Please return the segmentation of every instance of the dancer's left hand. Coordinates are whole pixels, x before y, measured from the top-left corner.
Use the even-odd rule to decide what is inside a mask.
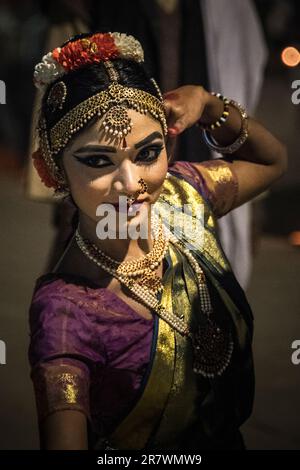
[[[186,129],[192,126],[200,119],[211,96],[202,86],[186,85],[166,93],[163,95],[165,108],[167,116],[168,132],[169,136],[174,137],[180,134]]]

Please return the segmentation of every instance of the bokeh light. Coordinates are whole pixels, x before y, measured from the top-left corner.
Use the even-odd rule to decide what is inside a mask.
[[[281,59],[284,64],[290,67],[294,67],[298,65],[300,62],[300,53],[297,48],[293,47],[294,46],[290,46],[285,48],[284,48],[281,54]]]

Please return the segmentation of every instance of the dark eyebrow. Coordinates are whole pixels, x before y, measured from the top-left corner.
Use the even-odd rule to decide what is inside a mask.
[[[155,131],[145,138],[139,142],[135,144],[135,148],[137,149],[152,141],[156,138],[164,139],[161,133],[157,131]]]
[[[104,151],[105,152],[116,153],[117,149],[111,146],[89,145],[83,146],[85,147],[80,148],[74,152],[75,154],[86,153],[91,153]]]
[[[74,152],[74,154],[89,153],[99,152],[103,152],[116,153],[118,149],[114,147],[110,146],[94,145],[87,145],[81,148],[80,148]],[[155,131],[148,136],[142,140],[140,142],[136,143],[134,147],[137,149],[143,146],[157,138],[163,139],[163,137],[161,133],[157,131]]]

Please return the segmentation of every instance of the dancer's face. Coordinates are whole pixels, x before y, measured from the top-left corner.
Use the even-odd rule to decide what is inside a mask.
[[[161,124],[150,116],[141,114],[133,110],[127,110],[132,122],[132,130],[126,137],[126,148],[120,145],[116,146],[117,142],[107,135],[103,133],[102,122],[105,116],[82,131],[72,140],[65,150],[63,156],[63,163],[72,196],[81,213],[96,222],[100,219],[96,214],[97,207],[103,203],[119,203],[119,196],[135,195],[137,200],[144,200],[143,209],[147,208],[147,213],[158,198],[167,172],[168,164],[164,138]],[[146,183],[148,188],[146,192],[142,194],[137,193],[142,188],[138,182],[141,177]]]

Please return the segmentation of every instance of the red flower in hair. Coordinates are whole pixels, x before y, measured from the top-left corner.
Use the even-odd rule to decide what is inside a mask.
[[[33,162],[33,164],[37,171],[40,177],[42,182],[44,183],[46,187],[57,189],[58,185],[57,181],[53,178],[41,153],[39,149],[32,154]]]
[[[101,62],[103,60],[112,59],[118,57],[118,50],[115,45],[114,38],[108,33],[98,33],[88,38],[84,38],[73,42],[70,42],[61,48],[56,48],[53,52],[53,58],[68,71],[77,69],[84,65]]]

